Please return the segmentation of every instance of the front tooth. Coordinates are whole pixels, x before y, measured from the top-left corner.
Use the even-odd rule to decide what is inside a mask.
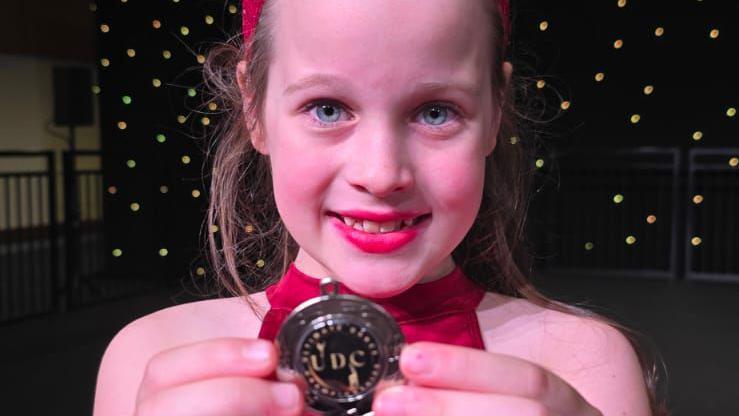
[[[390,232],[394,231],[399,228],[399,222],[397,221],[389,221],[391,222],[380,223],[379,228],[380,232]]]
[[[353,224],[353,228],[357,230],[362,231],[364,230],[362,221],[357,221]]]
[[[370,233],[374,233],[378,232],[379,228],[379,224],[376,222],[371,221],[367,220],[363,220],[363,230],[366,232]]]
[[[343,220],[346,225],[350,227],[353,227],[356,222],[356,220],[352,218],[347,217],[343,217]]]

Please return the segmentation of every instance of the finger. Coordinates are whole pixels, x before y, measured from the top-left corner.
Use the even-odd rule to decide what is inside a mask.
[[[143,379],[138,392],[138,400],[143,400],[152,393],[165,388],[208,378],[231,376],[265,377],[274,371],[277,361],[277,352],[273,344],[264,340],[255,340],[235,338],[220,338],[181,346],[160,352],[150,359],[145,370]]]
[[[580,408],[586,402],[579,393],[561,378],[542,367],[522,359],[502,354],[496,354],[474,349],[436,343],[418,342],[405,348],[401,353],[400,367],[405,376],[414,383],[425,386],[461,390],[496,393],[531,399],[541,402],[555,410]]]
[[[276,370],[276,377],[278,381],[280,381],[295,384],[302,391],[306,391],[309,387],[307,383],[306,378],[295,370],[282,367],[278,367]]]
[[[137,405],[135,416],[204,416],[291,415],[298,415],[302,410],[302,397],[298,388],[292,383],[281,383],[255,378],[228,377],[203,380],[181,385],[153,393]]]
[[[550,414],[544,405],[536,401],[525,398],[488,393],[451,391],[412,386],[397,386],[388,389],[379,394],[374,401],[373,408],[376,416],[396,416],[409,415],[442,416],[480,414],[528,416],[538,416]]]

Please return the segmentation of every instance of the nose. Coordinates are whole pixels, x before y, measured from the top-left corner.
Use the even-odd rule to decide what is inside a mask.
[[[367,134],[354,133],[358,136],[350,139],[353,144],[349,149],[345,167],[347,180],[354,188],[380,198],[385,198],[393,194],[406,191],[413,187],[414,179],[407,146],[403,138],[389,127],[367,129]]]

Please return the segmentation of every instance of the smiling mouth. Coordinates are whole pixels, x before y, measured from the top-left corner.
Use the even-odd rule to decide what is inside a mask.
[[[383,222],[379,222],[343,216],[329,211],[328,215],[341,221],[348,227],[371,234],[385,234],[395,232],[414,227],[431,217],[431,214],[425,214],[409,219]]]

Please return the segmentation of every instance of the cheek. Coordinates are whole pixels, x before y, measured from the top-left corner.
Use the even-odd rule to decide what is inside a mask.
[[[315,214],[322,203],[325,191],[331,181],[332,173],[334,169],[331,163],[331,158],[327,158],[320,147],[302,145],[296,140],[291,140],[290,137],[301,137],[286,131],[278,132],[273,137],[270,147],[270,154],[273,180],[274,194],[278,209],[286,222],[291,222],[295,218],[306,218],[306,215]]]
[[[424,181],[429,192],[426,197],[433,200],[438,209],[448,213],[452,213],[461,220],[461,217],[475,216],[479,207],[484,183],[484,167],[485,159],[480,156],[479,152],[462,152],[448,152],[443,159],[439,160],[434,166],[429,169]]]
[[[480,205],[483,187],[483,173],[469,165],[458,170],[448,172],[450,178],[456,178],[456,181],[449,181],[445,182],[443,208],[454,213],[457,220],[466,225],[471,225],[476,215]],[[456,225],[463,225],[459,223]]]

